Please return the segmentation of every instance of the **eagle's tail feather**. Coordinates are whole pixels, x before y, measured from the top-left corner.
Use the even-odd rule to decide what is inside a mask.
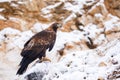
[[[16,74],[20,74],[19,75],[23,74],[26,70],[31,61],[29,59],[23,58],[19,65],[20,67]]]

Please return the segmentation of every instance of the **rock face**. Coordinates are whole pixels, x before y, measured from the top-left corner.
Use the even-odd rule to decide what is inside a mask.
[[[112,14],[116,16],[120,17],[120,0],[104,0],[105,5],[108,11]]]
[[[39,21],[44,22],[48,22],[48,20],[42,16],[39,14],[41,14],[40,10],[44,7],[46,6],[45,2],[41,0],[42,1],[37,0],[35,1],[33,0],[29,1],[31,0],[28,0],[24,1],[11,1],[7,2],[7,1],[0,2],[0,19],[4,20],[2,21],[5,22],[4,26],[7,27],[11,27],[16,29],[16,28],[23,31],[28,30],[32,27],[35,22]],[[14,26],[16,23],[20,26],[18,27],[19,26],[14,27]],[[14,21],[14,24],[9,26],[9,24],[12,24]],[[12,23],[8,23],[9,20],[9,22],[11,21]],[[0,29],[4,29],[2,28],[0,28]]]
[[[72,1],[60,0],[56,1],[46,0],[48,1],[42,0],[13,0],[15,1],[9,0],[0,1],[0,66],[1,71],[0,74],[0,80],[13,80],[14,77],[18,68],[18,65],[21,59],[20,53],[23,47],[25,42],[33,35],[38,32],[46,28],[53,22],[57,21],[63,24],[62,28],[58,30],[56,42],[54,48],[51,52],[46,52],[48,58],[50,58],[52,62],[36,63],[34,67],[30,65],[26,73],[16,79],[21,80],[26,79],[31,80],[35,78],[35,80],[43,79],[44,80],[81,80],[85,79],[90,80],[95,80],[114,79],[118,77],[117,75],[119,72],[115,73],[119,68],[119,49],[119,45],[120,31],[120,16],[119,11],[120,4],[119,0],[78,0]],[[107,69],[110,68],[110,70]]]

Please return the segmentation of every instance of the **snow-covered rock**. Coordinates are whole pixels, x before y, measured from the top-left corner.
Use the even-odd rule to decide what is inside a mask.
[[[62,57],[58,63],[54,63],[48,62],[37,63],[21,77],[23,78],[23,76],[25,80],[30,80],[28,79],[35,80],[33,79],[40,80],[74,80],[72,79],[79,80],[97,80],[101,78],[105,80],[107,80],[108,75],[118,67],[120,66],[120,58],[119,60],[120,54],[119,56],[120,50],[119,51],[120,43],[120,39],[116,39],[97,48],[93,50],[78,51],[68,52],[70,53]]]
[[[112,80],[116,78],[120,79],[118,74],[119,72],[119,66],[120,60],[119,61],[120,54],[119,56],[120,50],[119,51],[120,43],[120,18],[114,15],[115,16],[112,15],[108,12],[106,6],[105,8],[104,0],[78,0],[72,1],[60,0],[60,2],[49,2],[49,0],[42,2],[49,6],[47,6],[41,7],[39,10],[40,5],[39,4],[41,0],[37,0],[36,2],[31,0],[14,2],[15,1],[7,0],[1,0],[0,2],[5,2],[4,4],[7,5],[2,8],[0,8],[0,21],[1,25],[0,30],[0,70],[0,80],[12,80],[16,77],[16,80]],[[50,52],[46,52],[48,58],[51,59],[51,62],[34,63],[36,64],[34,65],[31,64],[27,70],[24,74],[20,76],[15,76],[16,72],[18,69],[18,65],[21,59],[20,53],[23,47],[25,42],[30,39],[30,37],[34,35],[36,33],[48,27],[51,23],[56,21],[61,22],[63,25],[62,29],[59,29],[57,33],[57,37],[55,45],[52,51]],[[9,10],[11,12],[8,14]],[[9,4],[7,3],[6,2],[9,2]],[[31,6],[36,6],[34,7]]]

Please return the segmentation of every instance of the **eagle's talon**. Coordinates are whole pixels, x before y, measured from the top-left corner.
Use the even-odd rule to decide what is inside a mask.
[[[36,63],[41,63],[42,61],[41,60],[37,60]]]
[[[50,59],[46,57],[41,57],[43,58],[39,61],[43,61],[41,62],[46,61],[52,62],[51,61]]]

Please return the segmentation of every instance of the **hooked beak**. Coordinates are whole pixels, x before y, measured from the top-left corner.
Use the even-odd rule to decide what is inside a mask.
[[[61,28],[62,26],[62,24],[60,23],[56,25],[59,27],[57,28]]]

